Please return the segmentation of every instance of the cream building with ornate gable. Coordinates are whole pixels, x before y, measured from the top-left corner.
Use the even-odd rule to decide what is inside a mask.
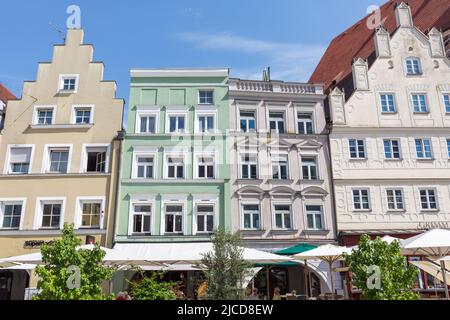
[[[397,30],[391,35],[382,26],[377,29],[374,36],[376,56],[368,61],[355,58],[353,65],[353,91],[344,93],[338,86],[329,94],[329,101],[332,125],[330,144],[338,229],[343,244],[354,245],[362,234],[383,235],[387,234],[402,237],[409,237],[425,229],[450,228],[450,60],[446,57],[442,34],[434,28],[426,35],[414,26],[410,7],[403,3],[396,7]]]

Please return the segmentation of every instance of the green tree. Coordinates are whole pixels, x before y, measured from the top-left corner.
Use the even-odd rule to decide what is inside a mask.
[[[102,262],[106,253],[96,244],[93,250],[79,249],[81,242],[75,235],[73,225],[69,225],[65,224],[62,239],[55,240],[51,245],[44,244],[41,248],[42,260],[45,265],[36,267],[36,272],[39,278],[37,287],[41,292],[33,298],[36,300],[101,300],[113,298],[103,294],[101,285],[103,281],[111,279],[115,269],[105,267]]]
[[[141,279],[130,282],[131,294],[134,300],[176,300],[176,295],[174,291],[176,284],[171,282],[167,282],[157,281],[162,277],[164,273],[154,272],[149,276],[145,275],[141,270]]]
[[[240,245],[240,240],[237,235],[229,234],[220,228],[213,237],[213,251],[203,255],[202,263],[204,267],[205,280],[207,284],[207,288],[204,298],[208,300],[238,300],[244,298],[244,292],[242,285],[245,276],[250,265],[245,262],[243,258],[243,249]]]
[[[362,290],[362,299],[369,300],[415,300],[420,297],[411,290],[418,273],[416,268],[408,266],[405,257],[401,255],[399,242],[395,241],[390,244],[378,237],[372,241],[368,235],[363,235],[357,249],[353,250],[352,255],[344,254],[346,263],[350,268],[352,275],[353,284],[358,288]]]

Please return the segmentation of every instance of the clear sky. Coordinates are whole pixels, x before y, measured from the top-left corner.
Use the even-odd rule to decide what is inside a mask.
[[[94,59],[106,63],[105,79],[118,81],[118,97],[128,100],[129,68],[195,67],[230,67],[232,77],[260,79],[264,68],[270,65],[273,79],[289,81],[307,81],[327,46],[334,36],[343,31],[365,15],[370,5],[381,5],[385,0],[169,0],[72,0],[41,0],[37,1],[21,0],[8,1],[0,0],[0,10],[2,26],[0,30],[0,81],[16,95],[21,96],[23,80],[35,80],[38,62],[51,61],[52,44],[62,43],[58,30],[65,31],[67,17],[66,8],[73,3],[81,7],[82,26],[85,30],[85,42],[95,45]]]

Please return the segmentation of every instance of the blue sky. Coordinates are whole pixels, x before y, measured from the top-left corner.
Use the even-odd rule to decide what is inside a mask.
[[[313,1],[295,0],[154,0],[150,1],[136,0],[80,0],[76,1],[54,0],[27,1],[23,0],[2,1],[1,7],[2,17],[0,60],[0,81],[17,95],[21,97],[22,81],[36,79],[37,63],[51,60],[52,44],[62,43],[58,30],[65,31],[67,15],[66,8],[73,3],[81,7],[82,26],[85,30],[85,42],[95,45],[94,60],[106,62],[105,79],[118,81],[118,97],[128,99],[129,69],[135,67],[149,68],[172,67],[230,67],[232,77],[259,79],[265,67],[271,66],[273,79],[289,81],[307,81],[331,39],[364,16],[369,5],[381,5],[384,0],[317,0]]]

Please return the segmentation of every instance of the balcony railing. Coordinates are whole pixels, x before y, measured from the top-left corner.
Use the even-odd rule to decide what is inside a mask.
[[[260,81],[250,80],[230,79],[230,90],[233,91],[261,92],[283,93],[288,94],[323,94],[323,86],[318,84],[297,83],[293,83],[278,81]]]

